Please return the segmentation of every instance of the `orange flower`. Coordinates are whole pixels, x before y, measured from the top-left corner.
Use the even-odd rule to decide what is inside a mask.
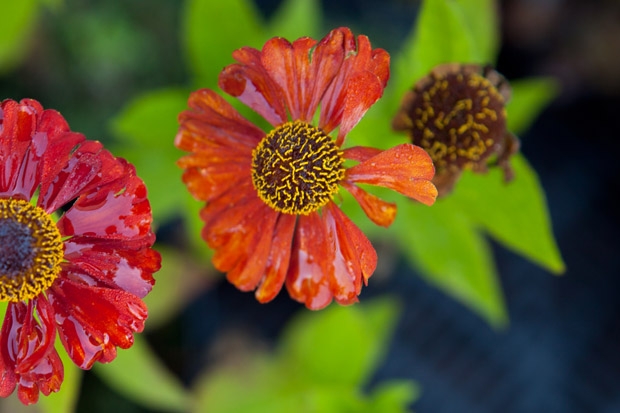
[[[432,182],[434,170],[430,157],[418,146],[404,144],[385,151],[366,147],[341,148],[347,134],[382,94],[389,76],[389,54],[381,49],[372,49],[368,37],[358,36],[357,41],[349,29],[339,27],[318,42],[305,36],[291,43],[282,38],[272,38],[261,50],[245,47],[232,53],[237,62],[223,69],[219,79],[219,86],[261,115],[273,128],[267,133],[247,120],[213,90],[197,90],[189,98],[189,109],[180,114],[180,129],[175,142],[176,146],[191,153],[180,160],[179,165],[185,169],[183,180],[194,197],[207,202],[200,214],[205,223],[202,234],[208,245],[215,250],[213,262],[217,269],[227,273],[227,279],[243,291],[255,290],[259,302],[271,301],[285,284],[291,297],[312,309],[322,309],[334,299],[341,304],[353,303],[376,268],[376,252],[366,237],[332,200],[342,186],[349,191],[374,223],[388,227],[396,215],[396,206],[364,191],[356,184],[363,183],[390,188],[428,205],[434,202],[437,192]],[[345,159],[357,162],[354,166],[345,167]],[[338,127],[335,139],[328,135]]]

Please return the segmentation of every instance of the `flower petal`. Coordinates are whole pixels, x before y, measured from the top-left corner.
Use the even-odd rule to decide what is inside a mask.
[[[36,403],[39,398],[39,391],[47,396],[52,392],[58,392],[64,378],[64,368],[61,360],[55,348],[51,348],[47,355],[32,368],[28,371],[20,375],[18,382],[18,397],[21,402],[26,405]]]
[[[292,241],[295,228],[295,224],[297,219],[295,215],[283,214],[279,214],[278,220],[276,225],[271,243],[271,249],[264,276],[255,294],[258,301],[262,303],[268,302],[274,299],[280,291],[285,281],[289,266],[291,254]]]
[[[364,162],[372,157],[377,155],[383,151],[377,148],[356,146],[354,147],[350,147],[343,150],[343,155],[345,159],[353,160],[359,162]]]
[[[360,205],[367,216],[376,224],[388,228],[392,223],[396,216],[397,209],[396,204],[387,202],[363,190],[357,186],[348,182],[344,181],[340,184],[352,194]]]
[[[326,247],[326,226],[317,213],[312,213],[306,216],[299,216],[297,226],[293,240],[293,244],[289,269],[285,283],[290,296],[294,299],[305,304],[308,309],[316,310],[326,307],[332,300],[332,294],[330,290],[329,280],[330,274],[334,272],[333,263],[333,251]]]
[[[325,208],[323,218],[327,232],[327,242],[334,253],[334,270],[330,275],[330,287],[336,301],[342,304],[351,304],[357,302],[363,280],[365,284],[376,268],[377,254],[370,242],[360,229],[333,203],[329,203]]]
[[[236,97],[259,114],[274,126],[284,123],[287,117],[281,88],[272,80],[263,66],[261,60],[260,51],[248,47],[244,47],[233,52],[233,57],[240,63],[227,66],[220,74],[218,83],[221,89],[230,95]]]
[[[61,340],[68,354],[76,365],[83,369],[89,369],[95,361],[110,362],[116,357],[116,347],[129,348],[133,343],[133,333],[142,331],[147,314],[146,306],[138,297],[125,291],[91,286],[65,278],[59,278],[48,291],[50,301],[56,313],[56,320]]]
[[[73,205],[61,218],[57,224],[62,236],[69,236],[78,235],[96,238],[123,240],[143,240],[143,245],[152,245],[154,238],[151,228],[152,215],[150,205],[146,197],[147,193],[143,181],[135,175],[135,170],[132,165],[126,164],[124,177],[126,186],[119,188],[115,185],[108,185],[91,194],[80,196]]]
[[[201,89],[191,94],[188,101],[189,109],[182,112],[179,116],[180,127],[175,139],[175,145],[180,149],[187,151],[198,151],[204,147],[225,146],[240,150],[251,151],[265,134],[264,132],[247,120],[223,98],[210,89]]]
[[[389,188],[428,205],[433,205],[437,195],[437,190],[431,182],[434,174],[434,168],[431,158],[422,148],[409,144],[402,144],[385,151],[346,170],[345,180],[351,183],[360,182]]]
[[[149,248],[128,244],[98,240],[86,237],[74,237],[65,242],[65,258],[67,262],[63,264],[63,274],[76,279],[80,279],[89,284],[104,287],[121,289],[142,298],[150,292],[155,282],[152,274],[160,269],[160,254]]]

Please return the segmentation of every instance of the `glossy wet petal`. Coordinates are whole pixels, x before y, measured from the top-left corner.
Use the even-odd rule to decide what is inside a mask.
[[[325,242],[326,230],[325,225],[317,213],[312,213],[306,216],[299,216],[296,230],[294,234],[290,265],[285,284],[290,296],[294,299],[305,304],[309,309],[316,310],[323,308],[332,301],[332,294],[330,290],[329,278],[333,272],[333,259],[334,251],[330,250]]]
[[[402,144],[382,152],[346,170],[345,180],[354,183],[359,182],[389,188],[428,205],[433,205],[437,195],[437,190],[431,181],[434,174],[434,167],[431,159],[427,153],[419,147],[409,144]]]
[[[258,301],[262,303],[268,302],[275,298],[280,291],[285,281],[289,266],[290,261],[293,236],[295,230],[296,216],[287,214],[279,214],[278,219],[271,242],[271,249],[264,276],[255,294]]]
[[[47,396],[52,392],[58,392],[63,381],[64,377],[64,368],[61,360],[56,350],[52,348],[43,359],[38,362],[35,366],[26,372],[20,375],[17,385],[17,391],[18,397],[23,404],[32,404],[38,401],[40,392]]]
[[[95,361],[110,362],[116,357],[116,346],[125,349],[130,347],[133,343],[133,333],[142,332],[147,314],[146,306],[137,296],[124,291],[106,288],[95,287],[64,278],[58,280],[49,290],[49,298],[56,313],[56,321],[61,340],[67,352],[75,364],[84,369],[90,368]]]

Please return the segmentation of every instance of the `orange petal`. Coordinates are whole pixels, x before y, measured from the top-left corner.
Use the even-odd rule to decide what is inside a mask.
[[[293,241],[290,265],[285,284],[291,297],[300,302],[305,303],[306,307],[312,310],[316,310],[326,307],[332,300],[332,295],[329,284],[329,274],[333,273],[333,251],[327,248],[326,241],[326,226],[317,213],[312,213],[306,216],[299,216],[296,230]]]
[[[254,230],[241,237],[241,242],[235,248],[244,252],[233,269],[227,273],[227,279],[242,291],[249,291],[254,289],[263,277],[272,246],[272,239],[274,235],[274,229],[278,214],[268,207],[264,207],[263,213],[259,212],[250,217],[251,221],[248,225],[254,225]]]
[[[255,294],[258,301],[264,303],[271,301],[280,291],[284,283],[288,271],[291,254],[292,242],[296,220],[296,215],[280,214],[276,225],[271,243],[271,250],[264,277]]]
[[[382,152],[375,156],[348,169],[344,179],[352,183],[358,182],[385,187],[396,191],[427,205],[433,205],[437,195],[437,190],[431,181],[434,174],[434,167],[430,156],[421,148],[411,144],[402,144]]]
[[[240,64],[229,65],[219,74],[219,87],[232,96],[236,97],[263,117],[271,124],[275,126],[285,122],[287,118],[284,99],[281,88],[271,79],[261,62],[260,51],[249,47],[244,47],[233,52],[233,56]]]
[[[327,205],[324,217],[328,234],[328,238],[335,242],[333,246],[335,253],[335,268],[343,271],[347,270],[354,280],[356,295],[360,292],[362,278],[367,285],[367,281],[374,272],[377,264],[377,255],[375,249],[362,231],[334,204],[331,203]],[[342,283],[343,277],[336,271],[333,282],[342,287]],[[333,291],[337,301],[339,296]],[[356,297],[352,302],[357,301]],[[338,301],[342,303],[347,302]]]
[[[390,226],[395,218],[397,209],[395,204],[384,201],[377,197],[363,190],[357,186],[348,182],[344,181],[340,184],[353,195],[369,218],[376,224],[387,228]]]
[[[355,146],[357,147],[350,147],[343,150],[343,155],[345,159],[350,159],[359,162],[363,162],[372,157],[377,155],[383,151],[380,149],[369,147]]]

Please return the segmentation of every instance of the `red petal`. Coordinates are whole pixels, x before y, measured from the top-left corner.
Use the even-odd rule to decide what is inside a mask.
[[[179,115],[180,128],[175,140],[175,145],[180,149],[187,151],[200,151],[201,148],[217,146],[224,146],[243,151],[251,150],[255,147],[265,134],[264,132],[247,120],[223,98],[211,90],[207,89],[202,89],[191,93],[188,102],[190,109],[183,112]]]
[[[28,101],[24,100],[19,103],[12,100],[6,100],[0,103],[0,195],[13,195],[16,185],[20,176],[19,172],[25,157],[28,149],[32,143],[32,138],[36,131],[37,119],[43,109],[39,103],[35,101]],[[33,187],[38,186],[38,181],[27,183]],[[46,137],[41,137],[44,141]]]
[[[58,392],[64,378],[64,368],[61,360],[56,350],[53,347],[44,358],[33,368],[20,376],[18,383],[18,397],[21,402],[26,405],[32,404],[37,402],[39,397],[39,391],[47,396],[52,392]]]
[[[161,259],[159,253],[149,248],[132,248],[135,246],[103,241],[95,242],[92,238],[74,237],[65,242],[65,259],[67,263],[63,264],[63,274],[75,278],[81,279],[88,284],[111,288],[121,289],[142,298],[149,293],[154,283],[153,273],[159,270]]]
[[[383,151],[377,148],[356,146],[357,147],[350,147],[343,150],[343,155],[345,159],[349,159],[354,160],[358,162],[364,162],[372,157],[377,155]]]
[[[152,216],[145,186],[141,179],[135,176],[133,166],[129,165],[125,177],[127,181],[124,189],[109,185],[92,194],[80,196],[69,210],[62,216],[57,225],[62,235],[67,236],[77,235],[97,238],[123,240],[128,239],[146,239],[145,245],[154,241],[154,236],[151,231]]]
[[[392,223],[396,216],[397,208],[395,204],[384,201],[377,197],[363,190],[357,186],[348,182],[344,181],[340,184],[353,195],[368,217],[376,224],[388,228]]]
[[[334,270],[333,265],[333,251],[327,248],[325,225],[317,213],[312,213],[306,216],[299,216],[296,230],[293,240],[293,244],[289,269],[285,283],[290,296],[294,299],[305,304],[309,309],[316,310],[323,308],[332,301],[332,294],[330,290],[329,279]]]
[[[139,298],[132,294],[124,291],[90,286],[63,278],[59,278],[48,291],[49,298],[56,313],[56,319],[61,340],[67,352],[76,365],[84,369],[90,368],[95,361],[110,362],[116,357],[116,347],[129,348],[133,343],[133,333],[142,331],[147,314],[146,306]]]
[[[347,170],[345,180],[353,183],[357,182],[386,187],[401,193],[427,205],[433,205],[437,195],[437,190],[431,182],[434,174],[434,167],[430,157],[422,148],[409,144],[400,144],[352,167]]]
[[[280,291],[284,283],[288,271],[291,254],[292,240],[295,228],[295,224],[297,219],[295,215],[284,214],[280,214],[276,225],[271,243],[271,249],[264,276],[255,294],[258,301],[262,303],[268,302],[275,298]]]
[[[222,90],[235,97],[254,110],[274,126],[284,123],[287,118],[282,92],[278,85],[273,81],[261,63],[260,51],[247,47],[234,51],[233,56],[240,64],[228,65],[219,75],[219,85]]]

